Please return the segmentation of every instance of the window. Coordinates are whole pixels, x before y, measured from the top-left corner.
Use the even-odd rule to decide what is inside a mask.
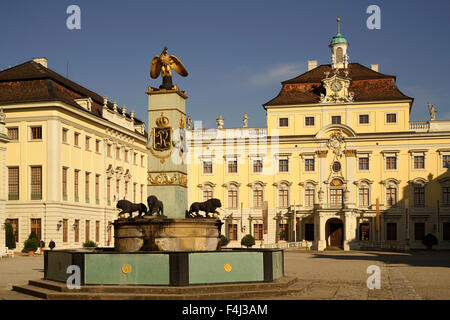
[[[142,203],[144,199],[143,196],[144,192],[143,194],[144,186],[145,185],[141,184],[140,189],[140,198]]]
[[[253,172],[255,173],[259,173],[263,172],[263,161],[261,160],[253,160]]]
[[[331,206],[333,206],[338,207],[343,205],[343,189],[331,188],[330,189],[330,202]]]
[[[120,160],[120,150],[121,148],[120,147],[116,147],[116,159]]]
[[[96,140],[95,143],[95,152],[100,153],[100,140]]]
[[[67,243],[68,241],[68,219],[63,219],[63,243]]]
[[[397,114],[393,113],[390,113],[386,114],[386,123],[397,123]]]
[[[423,156],[414,156],[414,169],[425,169],[425,156],[421,155]]]
[[[314,172],[315,170],[315,163],[314,159],[305,159],[305,171],[308,172]]]
[[[42,198],[42,167],[38,166],[40,167],[31,167],[31,200],[41,200]]]
[[[314,205],[315,190],[310,187],[309,186],[306,190],[305,188],[305,207],[313,207]]]
[[[332,165],[332,168],[333,172],[337,172],[341,171],[341,163],[338,161],[334,161]]]
[[[334,124],[341,124],[341,116],[332,116],[331,119],[332,120],[331,123]]]
[[[129,182],[127,181],[125,181],[124,188],[124,195],[126,199],[128,195],[128,186]]]
[[[42,240],[41,239],[41,219],[39,218],[35,219],[31,219],[31,232],[33,232],[34,231],[37,237],[38,241]]]
[[[107,155],[108,157],[112,157],[112,146],[113,145],[109,144],[107,146]]]
[[[137,183],[134,183],[133,186],[133,202],[136,203],[136,199],[137,187]]]
[[[100,240],[100,221],[96,221],[95,241],[98,243]]]
[[[75,220],[74,225],[74,242],[79,242],[79,233],[80,229],[79,231],[80,220]]]
[[[286,185],[282,185],[278,191],[278,204],[280,208],[287,208],[289,204],[289,191],[287,186]]]
[[[118,179],[116,179],[116,190],[117,198],[119,198],[120,190],[120,180]]]
[[[238,207],[238,194],[237,190],[228,190],[228,208],[233,209],[237,209]]]
[[[203,201],[206,201],[212,198],[213,196],[213,192],[212,190],[208,188],[208,189],[203,190]]]
[[[15,241],[16,243],[19,242],[19,219],[6,219],[6,222],[10,223],[12,227],[14,236],[15,237]]]
[[[391,241],[396,241],[397,239],[397,223],[386,223],[386,240]]]
[[[125,162],[128,162],[128,157],[129,151],[127,150],[125,150],[124,153]]]
[[[263,240],[263,224],[254,224],[253,226],[254,236],[255,240]]]
[[[95,196],[96,204],[99,204],[100,202],[100,175],[97,174],[95,177]],[[135,200],[134,202],[136,202]]]
[[[450,240],[450,223],[446,222],[444,222],[443,225],[443,240]]]
[[[68,172],[68,168],[64,168],[66,167],[62,168],[62,192],[63,200],[67,200],[68,198],[68,186],[67,188],[68,180],[67,174]]]
[[[448,186],[443,186],[442,189],[442,205],[445,206],[450,206],[450,187]]]
[[[68,132],[69,130],[65,128],[63,128],[62,131],[62,142],[64,143],[68,143]]]
[[[228,224],[228,239],[230,239],[232,241],[237,241],[237,224]]]
[[[212,161],[203,161],[203,174],[212,174]]]
[[[359,115],[359,124],[369,124],[369,115],[365,114],[366,115]]]
[[[386,202],[387,206],[391,207],[396,206],[397,202],[397,189],[396,187],[391,185],[392,186],[388,186],[386,190]]]
[[[89,203],[90,201],[90,173],[86,172],[85,175],[85,199],[86,203]]]
[[[144,155],[141,155],[141,165],[143,168],[144,164]]]
[[[74,146],[78,147],[79,145],[79,139],[80,133],[75,132],[74,135]]]
[[[232,161],[228,161],[228,173],[237,173],[237,168],[238,168],[237,164],[237,160],[230,160]]]
[[[444,155],[442,156],[443,162],[443,168],[450,168],[450,155]]]
[[[134,153],[133,160],[133,164],[136,165],[137,165],[137,153]]]
[[[305,117],[305,126],[314,126],[315,124],[315,118],[313,117]]]
[[[79,170],[74,170],[74,198],[75,202],[78,202],[79,200]]]
[[[19,200],[19,167],[8,167],[8,200]]]
[[[361,186],[359,189],[359,205],[363,207],[368,207],[369,205],[369,187],[367,186]]]
[[[359,170],[361,171],[365,170],[369,170],[369,157],[360,157],[359,160]]]
[[[288,224],[282,223],[280,224],[279,225],[279,240],[282,241],[288,241]]]
[[[111,178],[108,177],[107,180],[107,200],[109,206],[111,202]]]
[[[288,159],[279,159],[279,172],[289,172],[289,163]]]
[[[30,136],[30,140],[42,140],[42,128],[41,126],[38,126],[34,127],[30,127],[31,134]]]
[[[416,241],[421,240],[423,240],[425,235],[425,223],[421,222],[416,222],[414,225],[414,238]]]
[[[90,239],[90,220],[86,220],[85,223],[85,242],[88,242]]]
[[[288,118],[279,118],[279,127],[288,127],[289,125],[289,123]]]
[[[362,241],[369,241],[370,239],[370,227],[369,223],[360,223],[359,228],[359,240]]]
[[[253,208],[257,209],[261,209],[263,204],[263,192],[262,187],[258,186],[253,191]]]
[[[19,128],[17,127],[12,128],[11,126],[11,128],[7,128],[7,133],[9,137],[10,137],[12,141],[18,141],[19,139]]]
[[[414,186],[414,206],[417,207],[424,207],[425,205],[425,190],[424,186],[419,185],[415,185],[417,186]]]
[[[86,136],[85,139],[85,149],[86,151],[90,151],[90,137]]]
[[[386,158],[386,170],[396,170],[397,168],[397,157],[395,156],[389,156],[387,157]]]
[[[305,240],[308,241],[314,241],[314,224],[312,223],[305,223]]]

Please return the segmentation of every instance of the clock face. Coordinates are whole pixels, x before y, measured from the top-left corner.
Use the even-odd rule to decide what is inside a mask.
[[[342,85],[340,81],[338,80],[334,80],[331,84],[331,89],[336,92],[340,91],[342,87]]]

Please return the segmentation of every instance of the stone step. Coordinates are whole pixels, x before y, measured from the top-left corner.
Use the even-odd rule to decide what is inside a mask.
[[[273,290],[274,289],[266,290],[240,291],[220,292],[213,292],[198,294],[157,294],[133,293],[129,292],[125,293],[115,293],[105,292],[101,293],[85,292],[59,292],[29,285],[23,285],[21,286],[14,286],[13,290],[43,299],[52,300],[223,300],[244,299],[283,296],[294,294],[299,294],[304,292],[306,287],[296,287],[295,289]]]
[[[305,291],[307,286],[299,284],[296,278],[289,278],[275,286],[271,283],[219,285],[209,286],[196,286],[173,288],[182,290],[165,291],[158,287],[106,286],[89,286],[88,290],[70,290],[64,286],[65,284],[43,280],[37,280],[31,281],[29,285],[13,286],[14,291],[34,296],[42,299],[55,300],[196,300],[243,299],[282,296],[294,294],[299,294]],[[197,290],[201,287],[202,290]]]
[[[165,286],[116,286],[94,285],[82,286],[81,289],[76,290],[76,292],[89,293],[119,293],[142,294],[179,294],[183,295],[196,294],[204,294],[222,292],[220,293],[230,292],[268,290],[284,290],[298,281],[298,278],[287,277],[268,283],[247,283],[233,284],[211,285],[197,285],[181,287]],[[29,285],[59,292],[68,293],[73,293],[74,291],[67,288],[65,283],[47,280],[30,280]]]

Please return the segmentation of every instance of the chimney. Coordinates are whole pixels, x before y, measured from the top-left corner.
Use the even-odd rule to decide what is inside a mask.
[[[379,68],[378,69],[378,64],[373,64],[372,66],[371,64],[371,69],[374,71],[378,72]]]
[[[39,58],[33,58],[33,61],[40,64],[46,68],[48,68],[48,62],[47,58],[43,57]]]
[[[317,67],[318,63],[318,61],[316,60],[309,60],[308,63],[308,71],[309,71]]]

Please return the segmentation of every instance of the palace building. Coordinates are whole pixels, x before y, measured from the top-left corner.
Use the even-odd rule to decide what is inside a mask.
[[[0,72],[0,107],[6,116],[5,132],[10,140],[4,153],[4,133],[0,130],[0,164],[4,164],[0,173],[2,184],[0,188],[0,219],[6,219],[12,224],[17,244],[17,250],[21,250],[31,231],[35,231],[39,239],[43,239],[48,247],[49,240],[54,240],[58,249],[80,247],[90,239],[102,246],[113,246],[113,232],[111,224],[117,217],[116,203],[121,198],[136,202],[146,202],[147,192],[146,180],[147,168],[147,136],[144,123],[134,117],[134,111],[127,112],[126,107],[118,108],[117,104],[71,81],[47,68],[47,58],[38,58]]]
[[[223,232],[231,241],[230,246],[240,246],[241,237],[249,233],[255,237],[257,246],[273,247],[302,246],[319,250],[334,247],[346,250],[369,248],[425,248],[421,241],[426,234],[433,233],[439,240],[438,248],[450,248],[450,121],[436,120],[434,106],[430,106],[430,121],[411,122],[409,118],[414,99],[402,93],[396,85],[396,77],[379,72],[377,64],[369,67],[348,61],[348,41],[338,30],[331,41],[331,64],[317,65],[317,61],[308,61],[308,72],[283,82],[279,95],[263,105],[267,115],[267,128],[248,128],[248,117],[244,115],[243,128],[225,130],[222,115],[217,120],[218,129],[193,128],[190,132],[190,159],[189,182],[190,202],[213,197],[221,199],[223,205],[221,218],[224,222]]]
[[[222,116],[217,119],[218,128],[206,129],[186,118],[188,203],[215,198],[221,199],[220,218],[223,222],[222,232],[231,240],[229,247],[240,247],[240,239],[247,234],[253,234],[259,247],[303,247],[317,250],[340,248],[345,250],[371,248],[423,248],[422,239],[430,232],[440,240],[437,248],[450,249],[450,121],[436,120],[434,106],[429,105],[430,121],[410,122],[410,114],[414,99],[402,93],[396,85],[396,76],[380,73],[376,64],[369,67],[348,61],[349,43],[339,30],[328,45],[331,50],[331,64],[318,65],[317,61],[309,61],[307,72],[283,82],[279,95],[263,105],[267,118],[267,126],[263,128],[248,128],[248,116],[244,115],[242,128],[225,128]],[[0,187],[0,223],[7,220],[12,223],[19,251],[32,230],[47,243],[54,239],[57,249],[80,247],[89,239],[103,246],[113,246],[111,222],[117,218],[116,202],[120,199],[146,203],[149,181],[147,134],[144,123],[134,117],[134,113],[48,69],[46,58],[39,58],[0,72]],[[3,227],[0,239],[4,239]]]

